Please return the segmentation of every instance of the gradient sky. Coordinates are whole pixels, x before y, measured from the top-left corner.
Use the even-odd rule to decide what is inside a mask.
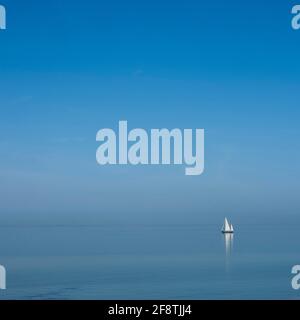
[[[296,1],[243,1],[239,0],[171,1],[160,0],[142,1],[68,1],[0,0],[7,10],[7,31],[0,31],[0,222],[11,223],[31,222],[122,223],[189,223],[218,222],[226,215],[239,223],[253,223],[271,216],[281,222],[298,216],[300,206],[299,194],[300,154],[299,142],[300,60],[300,32],[291,28],[291,9]],[[205,173],[197,177],[184,176],[184,167],[145,166],[141,167],[122,166],[102,167],[96,164],[95,155],[98,144],[95,140],[96,132],[103,127],[117,128],[118,120],[128,120],[129,128],[205,128]]]

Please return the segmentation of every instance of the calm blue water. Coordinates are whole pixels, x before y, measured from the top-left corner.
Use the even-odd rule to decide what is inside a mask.
[[[232,299],[236,298],[243,299],[251,298],[258,299],[300,299],[300,290],[296,291],[291,288],[291,269],[293,265],[300,264],[300,240],[298,226],[236,226],[237,230],[233,238],[226,239],[219,231],[220,227],[215,225],[199,226],[137,226],[98,226],[90,227],[86,226],[38,227],[0,227],[0,263],[7,268],[7,290],[0,290],[0,299]]]

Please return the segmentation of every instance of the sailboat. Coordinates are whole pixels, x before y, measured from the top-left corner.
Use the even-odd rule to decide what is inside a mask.
[[[232,224],[228,222],[227,218],[225,218],[224,224],[222,228],[222,233],[234,233],[234,229]]]

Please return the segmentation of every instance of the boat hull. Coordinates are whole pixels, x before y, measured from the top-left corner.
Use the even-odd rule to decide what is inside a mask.
[[[233,234],[235,232],[233,231],[220,231],[224,234]]]

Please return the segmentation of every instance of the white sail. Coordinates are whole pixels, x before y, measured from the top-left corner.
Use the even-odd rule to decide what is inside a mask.
[[[227,218],[225,218],[223,229],[223,231],[227,232],[230,231],[230,226],[228,222]]]
[[[222,230],[223,233],[233,233],[234,231],[234,229],[232,224],[228,222],[227,218],[225,218],[224,223]]]

